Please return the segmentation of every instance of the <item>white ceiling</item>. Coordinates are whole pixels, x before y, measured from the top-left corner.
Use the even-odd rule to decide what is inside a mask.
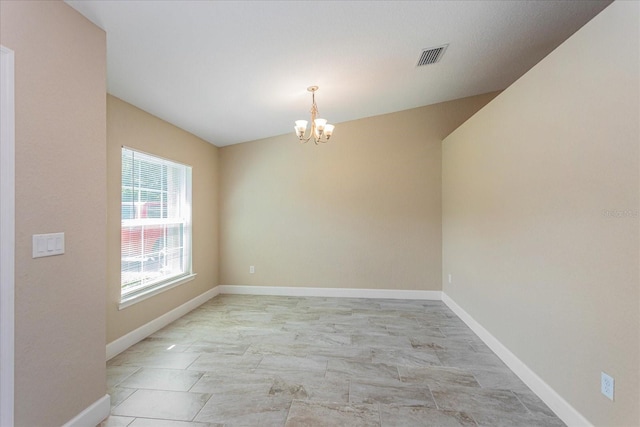
[[[311,99],[306,87],[320,85],[316,98],[321,116],[334,123],[403,110],[506,88],[606,6],[610,1],[296,1],[108,1],[66,0],[68,4],[107,32],[108,92],[218,146],[222,146],[292,132],[295,119],[308,119]],[[440,63],[419,68],[415,66],[422,49],[442,45],[450,44]],[[338,139],[340,130],[338,124],[333,138]]]

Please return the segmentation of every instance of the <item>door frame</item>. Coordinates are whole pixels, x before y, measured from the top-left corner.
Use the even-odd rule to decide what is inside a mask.
[[[15,286],[15,109],[14,86],[14,52],[0,44],[0,426],[13,426],[14,422],[14,310]]]

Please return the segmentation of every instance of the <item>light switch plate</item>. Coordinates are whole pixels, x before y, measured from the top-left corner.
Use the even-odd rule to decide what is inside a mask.
[[[64,231],[59,233],[39,234],[34,234],[32,237],[32,257],[35,258],[58,255],[64,254],[65,250]]]

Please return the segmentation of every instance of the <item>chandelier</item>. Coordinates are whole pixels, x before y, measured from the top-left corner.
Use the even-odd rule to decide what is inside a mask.
[[[312,137],[315,143],[315,144],[328,142],[334,130],[334,125],[327,124],[327,120],[320,118],[316,118],[318,114],[318,109],[315,100],[315,93],[318,89],[318,86],[311,86],[306,89],[312,94],[312,106],[310,111],[311,115],[311,127],[309,136],[305,136],[308,122],[305,120],[297,120],[294,127],[296,134],[301,142],[304,143],[308,142]]]

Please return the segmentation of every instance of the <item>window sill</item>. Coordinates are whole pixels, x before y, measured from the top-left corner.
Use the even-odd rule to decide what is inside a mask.
[[[145,300],[151,297],[163,292],[191,281],[196,277],[196,273],[191,274],[186,276],[183,276],[140,294],[133,296],[121,301],[118,307],[118,310],[122,310],[128,307]]]

